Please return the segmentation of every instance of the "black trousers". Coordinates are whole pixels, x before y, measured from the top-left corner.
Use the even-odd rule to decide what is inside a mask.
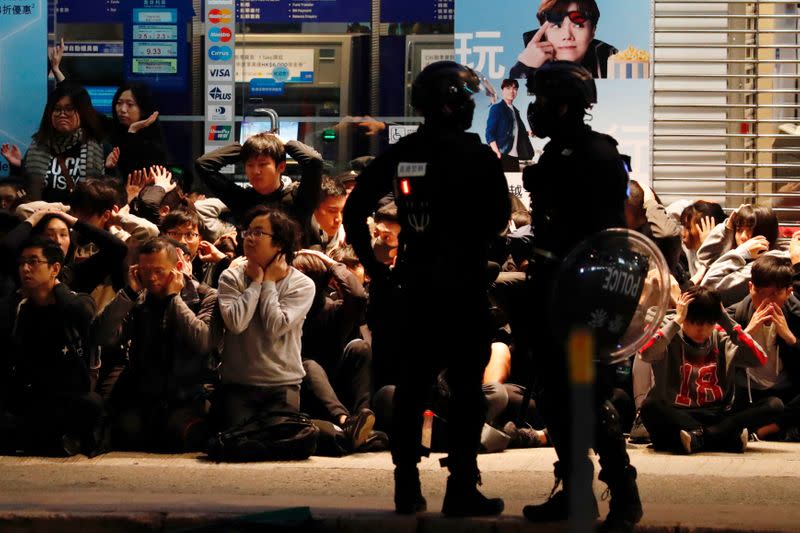
[[[358,412],[362,409],[369,408],[371,396],[372,351],[369,342],[358,339],[352,341],[345,346],[342,356],[333,363],[324,366],[318,361],[311,359],[304,359],[303,364],[306,374],[301,387],[301,404],[304,411],[317,418],[328,419],[338,422],[340,416]]]
[[[485,294],[469,297],[459,294],[436,294],[436,302],[430,299],[438,287],[407,287],[396,292],[393,299],[396,304],[394,311],[392,340],[396,381],[392,427],[391,451],[394,464],[399,468],[413,467],[420,459],[423,412],[428,402],[427,392],[432,390],[440,372],[446,368],[446,379],[451,399],[447,429],[448,433],[448,467],[451,474],[469,479],[478,477],[477,456],[486,407],[481,385],[484,369],[489,360],[491,347],[491,324],[488,301]]]
[[[743,387],[737,387],[735,401],[733,406],[736,411],[746,409],[752,405],[749,400],[751,394],[754,403],[770,397],[775,397],[781,400],[784,405],[784,409],[781,414],[775,421],[782,430],[800,427],[800,391],[795,387],[779,390],[763,390],[751,389],[748,395],[748,390]],[[755,430],[757,427],[749,427],[749,429]]]
[[[210,435],[206,418],[207,411],[205,398],[191,401],[175,402],[165,405],[163,403],[142,401],[134,405],[115,408],[112,418],[112,448],[122,450],[141,450],[168,453],[181,453],[203,450]]]
[[[775,421],[783,410],[783,403],[775,397],[768,397],[754,403],[750,407],[739,410],[727,410],[722,407],[696,408],[678,408],[666,400],[649,398],[643,404],[641,410],[642,419],[649,433],[655,448],[665,450],[682,450],[679,434],[683,430],[689,431],[703,429],[706,449],[723,451],[736,441],[744,428],[757,428]]]
[[[64,436],[80,440],[82,453],[91,454],[100,443],[102,425],[105,417],[105,409],[103,399],[97,394],[92,392],[75,396],[65,397],[51,397],[17,398],[6,410],[0,411],[0,453],[11,453],[20,450],[26,453],[45,455],[65,455],[60,439]]]
[[[593,467],[587,455],[582,455],[580,461],[586,461],[581,465],[572,465],[572,403],[567,354],[567,332],[564,325],[554,321],[553,311],[550,307],[558,264],[533,267],[532,279],[528,281],[530,317],[530,343],[533,363],[538,381],[537,391],[539,400],[538,405],[558,457],[556,476],[564,481],[565,490],[569,490],[570,477],[575,470],[591,471]],[[630,464],[619,415],[611,402],[616,374],[616,367],[596,365],[592,407],[596,420],[593,447],[597,453],[604,478],[608,480],[622,479],[626,469]]]
[[[230,428],[241,424],[258,414],[280,411],[287,412],[299,412],[300,404],[300,385],[293,385],[273,387],[265,387],[237,384],[223,384],[213,393],[209,418],[213,431],[225,431]]]

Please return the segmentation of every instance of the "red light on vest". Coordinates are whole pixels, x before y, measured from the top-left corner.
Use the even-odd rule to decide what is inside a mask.
[[[411,188],[410,183],[408,179],[402,179],[400,182],[400,188],[403,195],[408,196],[411,194]]]

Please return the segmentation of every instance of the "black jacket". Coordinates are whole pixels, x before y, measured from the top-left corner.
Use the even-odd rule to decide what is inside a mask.
[[[301,180],[286,186],[282,184],[277,190],[265,196],[250,188],[245,188],[238,185],[231,179],[220,172],[223,167],[240,161],[241,146],[237,143],[230,144],[202,156],[196,160],[196,169],[200,177],[213,193],[223,201],[236,219],[240,219],[251,208],[258,205],[281,207],[296,221],[301,225],[304,235],[304,243],[310,240],[311,229],[310,218],[320,202],[320,192],[322,176],[322,157],[311,148],[297,141],[289,141],[285,146],[286,152],[299,163],[302,171]]]

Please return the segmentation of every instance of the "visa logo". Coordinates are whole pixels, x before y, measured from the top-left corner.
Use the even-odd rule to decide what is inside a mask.
[[[233,73],[232,68],[228,67],[208,67],[208,79],[212,81],[232,81],[233,77]]]

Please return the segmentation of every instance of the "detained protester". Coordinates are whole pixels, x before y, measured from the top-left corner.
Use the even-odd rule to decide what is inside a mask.
[[[221,335],[214,335],[212,319],[217,307],[216,291],[195,281],[181,271],[182,262],[175,246],[164,237],[147,241],[140,249],[137,263],[131,266],[128,284],[96,319],[93,327],[95,342],[102,346],[120,345],[125,347],[128,361],[111,394],[110,404],[113,409],[112,446],[117,449],[136,449],[181,452],[201,449],[207,439],[204,420],[208,388],[215,380],[213,369],[215,364],[211,356]]]
[[[221,273],[231,264],[231,258],[218,249],[215,245],[201,238],[201,230],[199,216],[193,208],[173,210],[163,218],[160,225],[162,234],[184,245],[189,253],[189,261],[184,267],[184,271],[190,274],[195,279],[211,287],[216,287]]]
[[[65,261],[63,250],[51,240],[40,239],[23,243],[16,257],[22,293],[9,304],[13,307],[10,342],[3,351],[0,384],[0,451],[4,453],[24,452],[47,455],[70,456],[79,453],[92,455],[96,452],[103,416],[103,404],[99,396],[90,391],[89,363],[91,348],[89,330],[95,309],[92,299],[86,294],[72,292],[58,277]]]
[[[563,490],[553,493],[545,504],[526,506],[523,511],[526,518],[535,522],[565,520],[569,517],[570,477],[580,469],[591,469],[591,464],[581,465],[571,464],[571,408],[566,349],[567,335],[562,324],[555,323],[551,306],[566,295],[552,295],[559,269],[570,251],[589,236],[608,228],[625,226],[625,204],[627,195],[628,175],[613,138],[593,131],[584,121],[586,110],[596,103],[596,87],[590,72],[573,62],[555,61],[541,67],[528,82],[537,99],[528,108],[529,120],[537,137],[550,138],[538,163],[525,169],[522,182],[531,196],[534,253],[528,269],[531,313],[530,332],[534,364],[542,388],[537,405],[541,410],[558,456],[555,466],[556,484],[563,481]],[[643,515],[636,482],[636,469],[630,465],[618,413],[610,401],[614,367],[597,366],[594,406],[597,418],[594,447],[600,456],[600,479],[607,483],[611,493],[610,510],[602,528],[611,531],[631,531]]]
[[[274,412],[299,412],[300,386],[304,376],[301,355],[301,340],[303,323],[314,298],[314,283],[291,265],[295,252],[299,247],[298,225],[280,210],[257,206],[243,216],[244,258],[225,271],[220,278],[218,293],[219,306],[226,330],[220,370],[222,383],[212,399],[211,417],[215,428],[221,431],[243,423],[254,416]]]
[[[345,207],[345,228],[349,239],[371,280],[372,317],[370,322],[376,343],[381,335],[389,354],[396,378],[391,448],[395,471],[395,506],[397,513],[410,514],[426,509],[417,467],[420,457],[421,430],[427,391],[432,388],[440,371],[446,367],[454,408],[449,423],[449,456],[443,463],[450,471],[442,512],[450,516],[487,516],[502,513],[503,500],[486,498],[477,489],[480,479],[476,456],[484,419],[485,402],[481,387],[483,372],[489,360],[492,329],[487,292],[488,243],[506,227],[510,214],[507,184],[498,157],[474,134],[465,133],[472,121],[475,105],[471,96],[480,89],[477,73],[457,63],[444,61],[427,66],[415,80],[412,90],[412,105],[425,116],[425,124],[374,160],[360,175]],[[401,232],[397,258],[392,270],[375,256],[367,222],[382,198],[394,190]],[[464,206],[473,204],[478,196],[486,207],[463,217]],[[459,220],[459,231],[452,230],[452,222]]]
[[[320,247],[324,252],[330,254],[334,249],[346,245],[345,233],[342,224],[342,214],[347,198],[347,191],[343,184],[332,178],[326,176],[322,181],[320,205],[313,212],[311,224],[314,231],[312,240],[308,243],[309,247]]]
[[[204,155],[196,160],[196,169],[203,182],[230,210],[234,217],[239,219],[252,208],[258,205],[282,208],[301,228],[301,241],[304,245],[312,240],[311,215],[319,205],[322,174],[322,158],[314,149],[297,141],[283,142],[278,136],[268,133],[261,133],[248,138],[242,146],[236,142]],[[223,167],[241,162],[244,170],[251,187],[243,188],[220,172]],[[301,181],[287,184],[281,179],[286,167],[287,152],[301,166]]]

